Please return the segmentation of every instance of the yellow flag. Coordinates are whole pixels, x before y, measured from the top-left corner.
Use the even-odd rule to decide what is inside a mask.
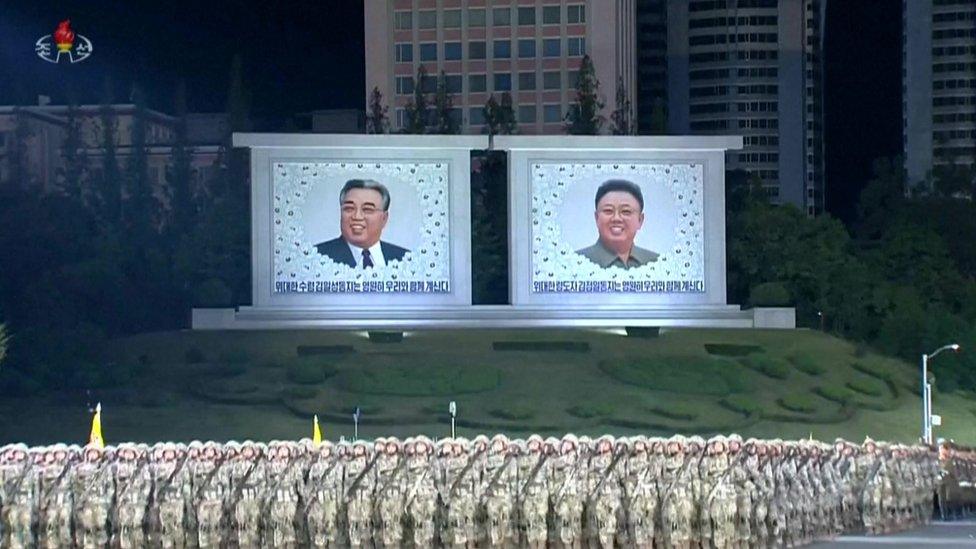
[[[101,425],[101,406],[98,402],[92,422],[92,425],[88,444],[100,448],[104,448],[104,442]]]
[[[318,444],[322,442],[322,436],[318,420],[317,415],[313,415],[313,434],[312,439],[314,444]]]

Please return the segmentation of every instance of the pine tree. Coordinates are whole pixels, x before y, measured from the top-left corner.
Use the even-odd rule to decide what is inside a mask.
[[[174,105],[174,111],[177,119],[175,127],[170,159],[166,177],[167,181],[166,192],[169,198],[169,226],[173,231],[182,232],[188,231],[196,219],[193,185],[193,175],[191,161],[193,152],[188,142],[187,127],[186,85],[182,80],[177,87]]]
[[[653,135],[663,135],[667,134],[667,116],[664,99],[661,97],[656,97],[653,101],[651,119],[649,133]]]
[[[490,140],[499,133],[501,123],[500,118],[500,107],[498,102],[493,95],[490,95],[483,108],[484,128],[482,133],[487,133]]]
[[[498,125],[498,133],[504,135],[512,135],[518,133],[517,121],[511,94],[507,91],[502,93],[501,101],[498,107],[496,118]]]
[[[628,97],[622,76],[619,76],[617,81],[616,100],[616,108],[611,115],[612,127],[612,133],[615,135],[630,135],[634,134],[635,126],[633,122],[633,118],[631,102]]]
[[[158,219],[159,210],[157,200],[154,194],[154,184],[149,177],[147,132],[147,117],[144,93],[139,86],[134,86],[132,93],[134,109],[130,131],[130,153],[127,159],[125,173],[125,190],[123,204],[123,225],[133,238],[144,241],[154,232]]]
[[[435,109],[436,129],[435,133],[442,134],[457,134],[459,131],[459,125],[457,120],[451,116],[453,104],[453,95],[447,91],[445,71],[441,71],[438,79],[435,97]]]
[[[427,98],[423,90],[426,89],[428,76],[425,68],[422,64],[418,69],[414,84],[414,98],[405,106],[404,119],[404,126],[401,131],[408,134],[422,134],[427,133],[427,128],[430,114]]]
[[[249,116],[250,110],[250,93],[245,89],[243,81],[243,61],[241,56],[237,53],[232,59],[231,73],[227,104],[227,113],[232,131],[242,132],[246,132],[252,129],[251,121]]]
[[[60,191],[66,196],[79,203],[85,203],[89,201],[88,192],[85,185],[88,173],[88,160],[83,139],[81,133],[81,123],[78,105],[71,95],[66,113],[65,139],[62,144],[61,151],[63,167],[59,169],[58,177]]]
[[[101,150],[101,172],[95,183],[96,200],[98,216],[102,222],[112,225],[117,225],[121,219],[122,191],[121,175],[117,155],[117,119],[113,104],[113,96],[112,85],[109,80],[105,80],[101,104],[99,108],[99,119],[98,138]]]
[[[596,76],[595,69],[590,57],[586,55],[582,60],[576,90],[576,102],[571,107],[565,118],[566,122],[565,129],[566,133],[576,135],[599,135],[605,120],[600,113],[605,103],[599,98],[599,91],[600,83]]]
[[[27,140],[33,135],[27,113],[20,107],[15,107],[14,112],[14,124],[13,141],[8,147],[8,158],[7,162],[9,172],[8,176],[14,188],[25,190],[32,188],[33,178],[29,169],[28,148]]]
[[[382,104],[382,94],[377,85],[371,92],[366,120],[366,131],[370,134],[379,134],[388,133],[389,129],[389,120],[387,115],[388,107]]]

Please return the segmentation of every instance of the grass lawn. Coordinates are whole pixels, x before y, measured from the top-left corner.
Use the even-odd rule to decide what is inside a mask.
[[[503,432],[518,436],[529,434],[652,434],[736,432],[744,436],[846,438],[858,441],[869,435],[877,439],[914,441],[919,433],[918,366],[868,353],[857,357],[853,344],[816,331],[698,330],[664,330],[658,338],[629,338],[608,330],[469,330],[409,332],[400,343],[371,342],[364,332],[313,331],[219,332],[175,332],[144,334],[113,342],[113,359],[119,363],[148,363],[141,379],[123,387],[0,400],[0,443],[20,441],[32,444],[85,441],[90,420],[87,405],[101,400],[106,441],[293,439],[310,435],[311,414],[318,414],[326,437],[352,436],[351,410],[362,408],[361,437],[423,433],[437,438],[449,434],[448,402],[456,400],[460,435]],[[976,444],[976,398],[970,393],[934,394],[934,410],[943,416],[944,426],[936,428],[936,436]],[[299,349],[312,346],[321,354],[299,354]],[[492,345],[499,342],[523,342],[518,345]]]

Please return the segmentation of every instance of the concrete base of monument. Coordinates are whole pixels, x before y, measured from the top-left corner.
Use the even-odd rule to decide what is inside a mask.
[[[237,309],[192,309],[192,328],[196,330],[245,330],[322,328],[329,329],[386,330],[409,329],[500,328],[599,327],[617,328],[632,327],[747,328],[776,329],[795,329],[795,310],[791,308],[766,308],[744,309],[735,305],[647,308],[608,307],[603,309],[542,306],[485,305],[457,307],[406,307],[393,309],[371,310],[367,308],[351,308],[241,307]]]

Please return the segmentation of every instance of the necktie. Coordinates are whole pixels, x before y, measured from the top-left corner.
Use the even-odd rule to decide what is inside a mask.
[[[363,259],[362,264],[364,269],[369,268],[373,268],[374,264],[372,260],[371,255],[368,249],[364,249],[362,253]]]

